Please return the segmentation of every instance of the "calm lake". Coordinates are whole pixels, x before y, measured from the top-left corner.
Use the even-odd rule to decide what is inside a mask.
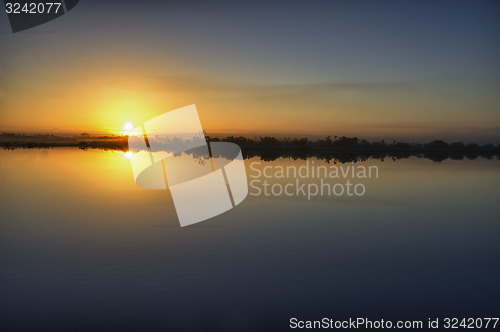
[[[500,161],[485,159],[435,162],[414,157],[402,160],[367,160],[354,165],[378,166],[378,178],[355,180],[364,184],[366,191],[363,196],[256,196],[250,195],[237,207],[212,219],[184,228],[180,227],[170,193],[165,190],[145,190],[135,185],[129,161],[122,152],[69,148],[0,150],[0,331],[164,331],[201,330],[224,331],[288,330],[290,317],[311,321],[323,318],[422,319],[445,317],[498,317],[500,310],[500,203]],[[305,160],[278,159],[267,163],[254,158],[245,161],[248,176],[257,174],[249,167],[253,161],[256,168],[284,165],[304,166]],[[315,159],[315,165],[327,164]]]

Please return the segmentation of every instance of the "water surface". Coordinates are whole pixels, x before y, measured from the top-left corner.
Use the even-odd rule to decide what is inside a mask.
[[[493,317],[500,311],[499,219],[500,161],[485,159],[437,162],[416,158],[394,161],[368,160],[355,165],[379,166],[379,179],[364,180],[366,194],[361,197],[280,197],[250,196],[236,208],[210,220],[184,228],[179,226],[169,191],[144,190],[135,185],[129,163],[122,152],[58,148],[54,149],[0,151],[0,282],[0,328],[9,331],[77,331],[100,330],[141,331],[198,330],[239,331],[263,329],[287,329],[291,317],[306,319],[365,317],[392,319],[424,319],[431,317]],[[282,165],[305,165],[305,160],[278,159],[261,163],[259,167]],[[248,166],[259,158],[246,160],[248,176],[255,173]]]

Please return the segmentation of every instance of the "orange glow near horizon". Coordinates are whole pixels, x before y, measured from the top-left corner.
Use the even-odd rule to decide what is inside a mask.
[[[10,82],[9,93],[2,98],[0,117],[0,131],[34,132],[41,133],[97,133],[127,135],[124,124],[129,123],[135,126],[163,113],[192,104],[196,104],[202,125],[209,135],[220,134],[251,136],[267,135],[284,136],[354,136],[366,138],[375,137],[414,137],[424,135],[442,138],[443,127],[460,134],[461,128],[484,128],[495,122],[486,116],[479,118],[472,114],[450,117],[448,111],[438,112],[439,103],[425,109],[419,104],[405,104],[405,96],[394,95],[390,101],[373,99],[372,95],[359,92],[356,98],[336,92],[339,96],[317,95],[312,96],[283,88],[224,85],[195,80],[183,79],[180,84],[178,79],[160,79],[147,71],[124,74],[117,71],[103,70],[99,77],[87,74],[84,67],[74,79],[62,82],[63,70],[55,71],[55,83],[39,84],[44,77],[35,77],[31,80],[16,78]],[[23,91],[31,91],[27,96]]]
[[[266,14],[262,18],[269,26],[244,19],[238,23],[233,17],[242,18],[246,12],[231,6],[213,7],[213,17],[184,12],[183,6],[169,6],[138,14],[132,6],[121,6],[122,14],[115,16],[113,6],[103,5],[96,11],[80,8],[78,21],[57,20],[52,30],[29,31],[17,34],[0,33],[1,57],[0,80],[0,132],[108,135],[122,135],[125,122],[136,126],[168,111],[195,104],[204,130],[210,135],[224,135],[297,137],[354,136],[370,139],[447,139],[478,138],[498,144],[500,120],[496,54],[491,42],[495,36],[497,22],[488,9],[476,12],[477,24],[466,25],[448,15],[450,25],[442,25],[442,17],[434,23],[444,35],[432,35],[410,24],[407,38],[401,39],[400,21],[389,15],[386,24],[378,25],[365,34],[350,20],[312,20],[319,30],[296,29],[295,20]],[[187,19],[205,27],[206,31],[195,32]],[[363,24],[368,23],[360,17],[355,5],[350,13]],[[266,32],[279,21],[284,28]],[[102,10],[109,10],[113,24],[107,19]],[[230,16],[219,16],[227,9]],[[317,15],[330,13],[318,9]],[[92,17],[90,26],[84,17]]]

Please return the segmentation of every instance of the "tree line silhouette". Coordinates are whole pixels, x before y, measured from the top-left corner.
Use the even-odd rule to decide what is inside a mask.
[[[356,137],[337,136],[314,140],[303,138],[279,138],[267,136],[251,138],[230,136],[225,138],[211,137],[206,135],[207,142],[230,142],[238,144],[241,148],[245,159],[257,157],[265,161],[270,161],[280,158],[307,159],[312,157],[324,160],[343,163],[362,161],[372,158],[382,160],[389,158],[394,160],[408,158],[412,156],[429,159],[438,162],[448,159],[456,160],[484,158],[489,159],[495,158],[500,159],[500,145],[489,144],[481,145],[474,143],[466,144],[462,142],[447,143],[441,140],[437,140],[427,143],[410,143],[394,141],[388,144],[384,140],[371,142],[365,139],[360,139]],[[0,135],[0,144],[4,149],[25,148],[46,148],[66,146],[76,146],[84,150],[91,148],[110,150],[128,151],[128,136],[91,136],[85,133],[74,137],[62,137],[51,135],[32,135],[4,133]]]
[[[491,159],[496,158],[500,159],[500,145],[487,144],[479,145],[474,143],[466,144],[462,142],[447,143],[441,140],[436,140],[425,144],[398,142],[387,143],[383,140],[372,142],[355,137],[337,136],[314,140],[310,140],[306,138],[284,138],[280,139],[268,136],[251,139],[243,137],[230,136],[225,138],[208,138],[209,141],[223,141],[237,143],[241,148],[245,158],[259,157],[265,161],[271,161],[281,157],[287,158],[302,159],[313,157],[327,161],[350,162],[363,161],[371,158],[383,160],[389,158],[396,160],[411,157],[426,158],[439,162],[449,159],[457,160],[482,158]]]

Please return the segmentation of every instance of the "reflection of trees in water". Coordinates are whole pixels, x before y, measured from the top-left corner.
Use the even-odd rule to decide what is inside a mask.
[[[313,141],[303,138],[290,138],[260,137],[251,139],[243,137],[210,138],[206,136],[208,142],[232,142],[240,146],[245,159],[257,157],[265,161],[270,161],[280,158],[305,159],[312,157],[335,163],[339,163],[363,161],[371,158],[382,160],[389,158],[394,160],[408,158],[412,156],[429,159],[439,162],[448,159],[456,160],[484,158],[489,159],[500,158],[500,145],[487,144],[482,146],[474,143],[467,144],[460,142],[448,143],[438,140],[423,144],[414,144],[394,141],[390,144],[384,141],[372,142],[354,137],[328,137]],[[3,139],[0,144],[4,149],[25,148],[47,148],[61,146],[77,146],[82,149],[95,148],[106,150],[115,150],[128,151],[128,136],[110,137],[92,137],[85,135],[84,139],[62,139],[57,142],[57,136],[50,135],[51,141],[42,140],[37,136],[24,136],[4,133],[0,135]],[[162,141],[161,149],[181,151],[178,146],[184,147],[196,145],[202,137],[201,133],[191,139],[181,141],[167,140]],[[191,150],[187,153],[196,158],[197,163],[203,165],[209,161],[208,151],[204,148]]]
[[[305,138],[299,139],[264,137],[250,139],[242,137],[229,137],[222,139],[214,138],[209,141],[224,141],[236,143],[241,147],[245,158],[259,157],[265,161],[271,161],[280,158],[305,159],[312,157],[335,163],[355,162],[362,161],[372,158],[382,160],[389,158],[394,160],[408,158],[412,156],[429,159],[439,162],[447,159],[460,160],[482,157],[487,159],[500,158],[500,145],[496,146],[492,144],[482,145],[457,142],[449,144],[443,141],[439,140],[423,144],[414,144],[399,142],[386,143],[385,141],[371,142],[363,139],[336,136],[314,141]]]
[[[197,164],[200,165],[205,165],[207,162],[209,158],[207,157],[209,156],[197,156],[195,159]]]

